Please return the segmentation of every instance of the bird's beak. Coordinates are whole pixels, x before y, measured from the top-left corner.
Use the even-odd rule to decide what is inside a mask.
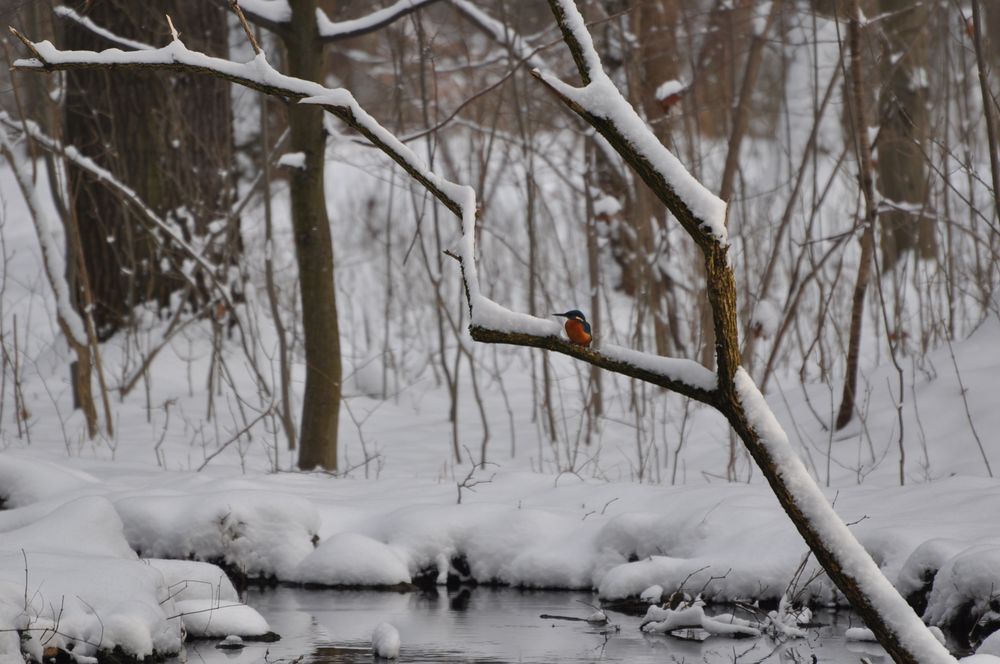
[[[552,316],[567,317],[568,317],[567,314],[561,313],[553,313]]]

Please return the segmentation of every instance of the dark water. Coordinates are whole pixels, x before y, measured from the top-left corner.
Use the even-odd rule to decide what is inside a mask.
[[[639,632],[639,617],[608,612],[614,627],[596,627],[583,622],[540,619],[541,614],[585,617],[594,610],[585,604],[596,604],[596,597],[589,593],[480,588],[453,592],[419,593],[313,590],[280,588],[251,592],[247,602],[261,612],[283,639],[275,643],[250,644],[240,652],[217,651],[214,641],[188,644],[187,661],[211,664],[288,663],[301,657],[300,664],[373,663],[370,645],[371,630],[379,623],[387,620],[399,630],[402,644],[399,662],[426,663],[538,663],[617,662],[635,664],[765,662],[776,664],[809,664],[814,654],[819,662],[854,664],[865,655],[875,663],[891,661],[877,645],[844,642],[843,631],[860,623],[850,612],[818,612],[814,619],[825,626],[809,630],[809,638],[778,643],[768,638],[752,640],[715,637],[699,642]]]

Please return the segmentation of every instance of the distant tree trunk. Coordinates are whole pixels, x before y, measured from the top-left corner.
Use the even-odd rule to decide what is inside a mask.
[[[986,43],[988,49],[989,55],[994,67],[1000,67],[1000,3],[994,2],[988,2],[983,4],[981,8],[984,13],[982,30]]]
[[[934,258],[938,252],[932,214],[927,210],[929,186],[925,153],[928,128],[927,92],[929,83],[928,53],[930,6],[912,5],[911,0],[879,0],[883,39],[881,65],[882,83],[879,100],[878,181],[879,189],[885,199],[907,209],[887,209],[880,211],[883,269],[889,271],[905,252],[916,249],[922,258]]]
[[[715,0],[708,17],[705,40],[698,54],[695,77],[692,83],[692,93],[694,97],[694,107],[699,116],[698,126],[702,133],[710,137],[725,138],[731,133],[732,115],[739,90],[741,66],[752,34],[754,11],[757,0]]]
[[[290,104],[288,114],[291,151],[305,154],[304,168],[290,170],[290,192],[292,220],[299,274],[303,324],[306,375],[300,431],[299,469],[308,470],[318,467],[330,470],[337,469],[337,445],[342,373],[334,276],[334,261],[332,239],[324,192],[325,131],[323,127],[323,108],[304,104]],[[322,81],[324,57],[316,21],[316,0],[291,0],[292,20],[283,35],[289,75],[311,81]]]
[[[227,82],[194,80],[194,75],[176,73],[166,77],[152,73],[116,73],[104,70],[79,70],[66,73],[66,96],[63,108],[64,139],[133,188],[152,209],[179,224],[185,234],[205,234],[210,222],[223,217],[232,203],[234,184],[231,104]],[[68,167],[71,214],[77,218],[83,259],[94,301],[93,314],[99,337],[106,338],[127,324],[131,309],[140,302],[155,301],[166,307],[171,294],[185,283],[175,270],[172,258],[142,228],[142,220],[122,203],[120,198],[76,167]],[[189,47],[225,57],[229,51],[226,10],[217,3],[194,0],[160,0],[156,2],[131,2],[127,0],[75,0],[67,4],[118,35],[142,41],[165,34],[165,14],[170,14]],[[115,45],[71,20],[59,21],[67,48],[101,50]],[[78,264],[76,257],[68,257],[72,281],[78,283],[72,268]],[[233,229],[223,240],[231,241],[237,235]]]
[[[1000,214],[1000,156],[998,156],[997,119],[995,97],[989,87],[989,73],[983,43],[983,19],[980,5],[978,0],[972,0],[972,17],[973,37],[976,55],[978,73],[986,126],[987,140],[987,146],[991,167],[993,195],[995,205],[994,214]]]
[[[667,211],[645,186],[635,181],[635,189],[629,197],[625,217],[628,228],[618,238],[623,290],[646,304],[644,308],[652,317],[653,339],[656,353],[669,356],[675,352],[673,341],[678,338],[676,307],[671,307],[672,285],[658,260],[650,260],[650,256],[664,258],[668,249],[658,242],[659,230],[664,227]],[[663,108],[656,96],[656,89],[665,82],[679,78],[680,66],[679,53],[674,44],[678,19],[678,7],[674,0],[637,5],[633,13],[631,29],[638,37],[638,58],[632,58],[630,94],[634,105],[642,108],[645,115],[652,121],[658,138],[667,145],[670,141],[670,127]],[[640,314],[640,326],[644,320]]]
[[[837,431],[852,421],[856,405],[856,390],[860,351],[860,339],[862,328],[864,301],[871,275],[874,252],[874,230],[878,216],[874,193],[872,150],[867,130],[868,125],[862,85],[863,77],[861,62],[861,25],[857,0],[849,2],[849,16],[848,29],[850,53],[850,63],[847,79],[849,112],[853,120],[853,138],[858,163],[860,188],[864,201],[864,216],[862,223],[861,251],[855,287],[852,300],[850,332],[842,398],[835,424]]]

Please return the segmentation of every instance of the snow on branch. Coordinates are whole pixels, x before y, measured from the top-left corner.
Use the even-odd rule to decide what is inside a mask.
[[[851,598],[853,608],[864,615],[871,609],[886,617],[896,633],[896,637],[909,652],[922,653],[923,661],[953,664],[955,660],[927,628],[898,592],[834,510],[791,445],[787,436],[761,393],[745,370],[740,368],[735,377],[735,386],[746,421],[760,439],[761,445],[758,453],[767,455],[769,464],[778,469],[784,485],[793,491],[792,502],[815,532],[818,542],[834,553],[838,567],[854,579],[863,590],[860,598]]]
[[[53,8],[53,13],[62,18],[76,22],[93,33],[104,38],[113,43],[135,50],[152,50],[154,47],[148,44],[123,37],[107,29],[102,27],[89,18],[81,15],[71,8],[63,5],[59,5]]]
[[[546,85],[559,99],[598,130],[622,155],[698,243],[715,242],[725,246],[727,242],[726,218],[727,204],[712,193],[686,170],[680,162],[658,139],[606,74],[583,18],[573,0],[549,0],[557,21],[579,71],[585,87],[579,88],[567,84],[550,74],[533,71],[534,75]]]
[[[57,232],[61,222],[52,218],[38,194],[30,172],[22,160],[17,157],[6,129],[0,129],[0,151],[7,160],[12,170],[29,209],[39,242],[45,274],[55,296],[57,319],[71,347],[85,347],[89,343],[84,322],[71,303],[70,289],[64,277],[66,273],[63,258],[66,254]]]
[[[33,140],[47,151],[63,157],[113,190],[153,225],[161,230],[201,268],[214,285],[231,312],[236,310],[227,286],[216,278],[214,266],[193,246],[188,243],[178,229],[163,219],[144,202],[137,192],[71,145],[65,146],[45,134],[37,124],[29,120],[16,120],[4,111],[0,111],[0,125],[18,132],[24,131]],[[181,274],[191,287],[197,289],[197,285],[189,271],[182,270]],[[0,130],[0,134],[4,134],[6,130]]]
[[[336,22],[330,20],[322,9],[317,9],[317,21],[320,38],[327,41],[332,41],[354,37],[373,32],[392,23],[401,18],[438,0],[398,0],[393,5],[373,12],[360,18]]]
[[[469,0],[450,0],[451,4],[468,20],[498,43],[507,46],[513,55],[527,63],[533,68],[545,68],[545,63],[536,53],[537,49],[531,48],[521,36],[515,32],[505,23],[493,18]]]
[[[438,0],[398,0],[393,5],[373,11],[362,17],[341,21],[332,21],[322,9],[316,9],[316,19],[320,39],[324,41],[337,41],[367,34],[376,31],[421,8]],[[252,21],[278,32],[291,21],[292,12],[287,0],[242,0],[239,5]]]
[[[35,43],[11,29],[35,57],[14,61],[15,69],[46,71],[89,68],[130,69],[164,69],[208,74],[272,95],[320,106],[356,130],[398,164],[461,220],[462,235],[459,259],[471,317],[470,332],[475,341],[544,348],[579,358],[596,366],[648,381],[700,401],[713,403],[717,396],[715,373],[690,360],[672,359],[610,346],[599,349],[582,348],[563,338],[558,322],[510,311],[480,293],[475,254],[475,233],[478,214],[475,190],[470,187],[451,182],[431,170],[419,156],[367,113],[347,90],[328,88],[320,84],[281,74],[269,65],[263,52],[246,63],[238,63],[189,50],[176,38],[167,46],[151,50],[124,52],[115,48],[101,52],[83,51],[61,51],[47,41]]]

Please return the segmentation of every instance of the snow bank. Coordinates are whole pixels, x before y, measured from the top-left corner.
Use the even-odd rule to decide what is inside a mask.
[[[42,460],[27,460],[11,454],[4,454],[0,459],[0,501],[8,508],[24,506],[54,496],[96,485],[98,480],[88,474],[70,469],[61,465]]]
[[[187,559],[192,558],[208,561],[221,561],[252,577],[258,576],[288,578],[299,561],[313,550],[312,539],[318,528],[318,517],[314,506],[303,500],[277,494],[252,491],[207,491],[192,495],[169,491],[150,496],[135,495],[118,499],[115,505],[124,522],[125,534],[132,547],[146,557]]]
[[[145,562],[162,574],[171,597],[176,602],[195,600],[211,600],[230,603],[239,601],[237,591],[223,570],[214,564],[185,560],[145,559]]]
[[[240,603],[222,603],[208,599],[193,599],[175,602],[177,614],[183,620],[189,636],[197,638],[216,638],[234,635],[245,637],[262,637],[270,633],[270,627],[266,620],[253,608]]]
[[[949,624],[971,615],[975,620],[987,610],[1000,585],[1000,540],[993,539],[967,548],[952,556],[943,564],[935,577],[924,616],[925,621],[938,625]]]
[[[296,567],[290,578],[299,582],[331,586],[391,586],[411,583],[411,577],[406,565],[391,547],[369,537],[354,533],[340,533],[326,540]]]
[[[183,626],[191,636],[215,636],[233,633],[258,637],[271,631],[258,612],[239,603],[235,589],[218,566],[188,561],[140,560],[126,540],[123,523],[113,502],[102,496],[83,496],[60,504],[51,498],[33,505],[0,512],[0,630],[18,630],[29,638],[21,642],[16,631],[0,632],[0,661],[20,661],[22,648],[39,662],[44,648],[71,650],[77,657],[90,657],[119,648],[133,657],[169,656],[181,651]],[[41,495],[30,479],[44,478],[50,464],[21,461],[24,495]],[[91,482],[74,485],[92,491]],[[52,477],[65,479],[66,475],[53,472]],[[10,469],[9,458],[1,466]]]
[[[24,526],[4,531],[0,544],[0,629],[18,629],[30,637],[23,642],[24,649],[41,662],[43,647],[69,649],[79,656],[93,656],[99,651],[110,651],[117,647],[137,657],[176,654],[181,648],[181,622],[170,617],[174,607],[162,575],[156,569],[139,561],[124,539],[121,522],[107,499],[94,497],[75,500]],[[13,644],[8,640],[0,649],[10,650]]]
[[[979,646],[976,651],[976,655],[991,655],[1000,657],[1000,630],[987,637]]]
[[[680,588],[713,601],[781,598],[791,586],[815,606],[844,602],[825,576],[811,579],[816,564],[810,559],[795,585],[796,574],[807,549],[766,486],[728,484],[670,487],[601,482],[573,477],[554,484],[548,476],[504,471],[456,504],[454,486],[414,479],[332,481],[320,475],[260,475],[234,478],[227,473],[133,475],[115,468],[104,477],[48,462],[4,454],[0,470],[17,479],[16,500],[38,502],[0,513],[0,549],[8,553],[2,564],[8,602],[23,596],[22,546],[30,555],[79,556],[139,565],[151,577],[150,606],[167,597],[177,605],[167,615],[213,609],[202,634],[215,635],[225,612],[217,608],[237,601],[236,591],[216,566],[187,560],[219,561],[246,572],[299,583],[338,586],[393,586],[428,574],[442,584],[450,574],[479,582],[542,588],[597,589],[605,601],[638,597],[655,585],[663,596]],[[925,620],[945,624],[970,606],[975,619],[985,608],[1000,576],[1000,524],[974,515],[1000,512],[1000,481],[958,478],[894,489],[855,487],[837,491],[837,510],[900,591],[907,594],[932,586]],[[253,617],[242,616],[243,634],[254,635]],[[152,635],[163,610],[143,628]],[[138,563],[135,550],[153,559]]]

